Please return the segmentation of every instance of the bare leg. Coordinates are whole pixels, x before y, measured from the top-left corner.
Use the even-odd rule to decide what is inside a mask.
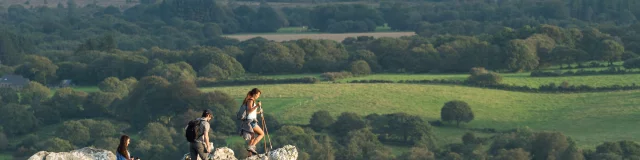
[[[254,133],[258,135],[258,136],[252,139],[250,143],[250,145],[255,145],[260,142],[260,140],[264,137],[264,133],[262,129],[258,126],[254,127],[253,126]]]

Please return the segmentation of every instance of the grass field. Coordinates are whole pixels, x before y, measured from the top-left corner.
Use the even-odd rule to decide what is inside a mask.
[[[0,153],[0,160],[12,160],[13,158],[11,154],[9,153]]]
[[[640,130],[636,126],[640,116],[640,91],[600,93],[568,94],[538,94],[513,92],[454,86],[421,85],[403,84],[316,84],[312,85],[275,85],[205,88],[204,91],[220,90],[236,97],[242,97],[251,87],[260,87],[263,91],[263,100],[266,112],[271,112],[278,115],[284,123],[297,124],[307,124],[310,116],[315,111],[324,109],[336,116],[343,112],[355,112],[364,115],[375,113],[383,113],[405,112],[419,115],[428,120],[434,120],[439,119],[440,109],[445,102],[452,100],[462,100],[467,102],[471,105],[476,117],[467,127],[482,128],[511,129],[521,127],[529,127],[535,130],[541,130],[560,131],[572,137],[580,146],[591,148],[604,141],[627,140],[640,140]],[[465,130],[437,128],[437,133],[445,140],[453,140],[458,141]]]

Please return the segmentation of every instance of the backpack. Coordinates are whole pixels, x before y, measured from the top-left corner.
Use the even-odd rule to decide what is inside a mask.
[[[186,131],[185,135],[187,140],[188,141],[193,143],[194,141],[195,143],[196,138],[204,134],[200,134],[198,135],[200,129],[201,121],[203,120],[197,119],[189,121]]]
[[[237,114],[236,116],[237,120],[246,120],[248,115],[247,114],[247,109],[246,105],[241,105],[240,108],[236,114]]]

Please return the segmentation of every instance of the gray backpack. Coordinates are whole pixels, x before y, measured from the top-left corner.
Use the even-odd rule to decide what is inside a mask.
[[[241,105],[239,110],[238,111],[236,116],[237,120],[242,120],[242,121],[246,120],[248,115],[247,110],[247,106],[245,105]]]

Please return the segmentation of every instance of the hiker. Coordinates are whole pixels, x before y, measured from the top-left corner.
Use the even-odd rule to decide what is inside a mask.
[[[130,143],[130,137],[127,135],[122,135],[120,139],[120,142],[118,146],[116,156],[117,156],[117,160],[137,160],[132,156],[131,156],[128,150],[128,146]]]
[[[209,141],[209,136],[208,134],[210,130],[210,126],[209,122],[213,117],[211,112],[208,108],[202,112],[202,117],[196,119],[196,120],[189,122],[189,126],[187,126],[187,138],[190,142],[190,159],[196,160],[198,155],[202,160],[207,160],[209,155],[211,152],[212,148]],[[189,127],[192,125],[194,127],[192,131],[196,133],[190,133],[194,137],[190,137]],[[192,138],[192,140],[189,139]]]
[[[248,92],[242,103],[242,107],[246,107],[246,111],[247,115],[246,119],[241,123],[240,132],[243,137],[248,140],[248,144],[247,151],[251,152],[254,154],[258,154],[256,150],[256,146],[264,136],[264,132],[257,123],[257,115],[262,113],[261,102],[255,102],[260,96],[261,92],[258,88],[254,88]]]

